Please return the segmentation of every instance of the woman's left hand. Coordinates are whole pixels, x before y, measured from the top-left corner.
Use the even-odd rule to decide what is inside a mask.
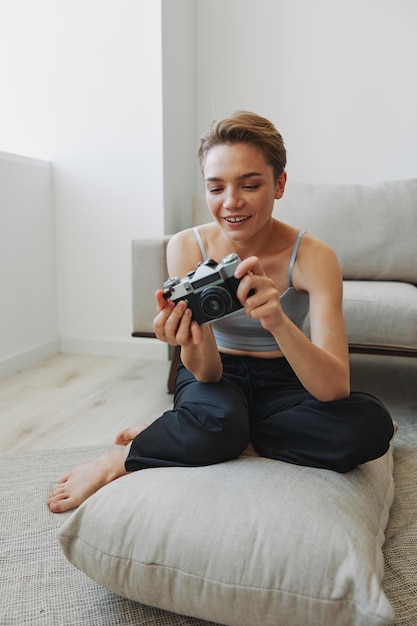
[[[279,327],[284,315],[280,303],[280,294],[273,280],[267,276],[259,259],[255,256],[251,256],[242,261],[238,266],[235,272],[235,278],[242,278],[237,290],[237,296],[239,300],[244,307],[247,315],[252,318],[260,321],[265,330],[274,333]]]

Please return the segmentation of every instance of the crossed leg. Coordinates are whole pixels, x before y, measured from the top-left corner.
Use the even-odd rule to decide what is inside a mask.
[[[52,513],[61,513],[77,507],[102,487],[114,480],[128,473],[125,468],[125,462],[130,450],[133,439],[147,428],[147,424],[136,427],[124,429],[116,435],[115,442],[120,447],[92,461],[83,464],[71,470],[62,477],[54,487],[49,496],[47,504]],[[250,444],[243,452],[242,455],[259,456]]]

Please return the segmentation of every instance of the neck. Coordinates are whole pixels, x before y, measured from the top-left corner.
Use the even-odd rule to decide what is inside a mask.
[[[262,257],[269,254],[274,249],[276,249],[277,242],[279,238],[279,233],[278,222],[272,218],[262,228],[262,229],[249,239],[239,240],[240,239],[227,238],[228,246],[234,250],[243,259],[252,256]]]

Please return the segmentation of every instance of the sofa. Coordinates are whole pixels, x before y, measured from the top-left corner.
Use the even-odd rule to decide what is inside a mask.
[[[351,352],[358,352],[417,356],[417,179],[390,181],[373,185],[288,183],[283,198],[275,203],[274,216],[291,224],[304,228],[333,247],[339,259],[344,281],[343,309]],[[154,291],[161,286],[167,277],[166,262],[166,246],[169,236],[153,239],[133,240],[132,250],[133,337],[154,337],[152,323],[155,313]],[[204,198],[196,197],[194,218],[197,223],[210,219],[204,208]],[[169,392],[173,391],[178,351],[174,351],[168,384]],[[304,329],[308,335],[308,317]]]

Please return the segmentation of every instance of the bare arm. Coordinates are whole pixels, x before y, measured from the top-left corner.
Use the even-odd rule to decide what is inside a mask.
[[[283,353],[306,389],[319,400],[328,401],[346,397],[350,391],[350,380],[347,337],[342,312],[342,279],[336,256],[328,246],[316,240],[310,240],[297,261],[295,278],[297,288],[308,292],[310,297],[310,312],[311,342],[291,321],[282,311],[279,301],[279,294],[273,281],[265,275],[262,266],[256,257],[251,257],[242,262],[238,269],[239,277],[249,271],[253,273],[243,277],[238,295],[247,293],[249,288],[255,288],[257,293],[244,301],[247,314],[261,321],[263,327],[274,335]]]
[[[162,290],[157,290],[156,295],[158,313],[154,321],[154,330],[159,339],[173,345],[181,345],[181,359],[185,367],[201,382],[218,382],[222,375],[223,370],[219,352],[212,333],[211,327],[207,325],[201,326],[196,322],[191,320],[191,311],[187,306],[185,301],[181,301],[176,304],[164,299]],[[201,259],[199,250],[194,237],[189,231],[184,231],[174,236],[169,242],[167,252],[169,275],[174,276],[184,277],[188,271],[193,270]]]

